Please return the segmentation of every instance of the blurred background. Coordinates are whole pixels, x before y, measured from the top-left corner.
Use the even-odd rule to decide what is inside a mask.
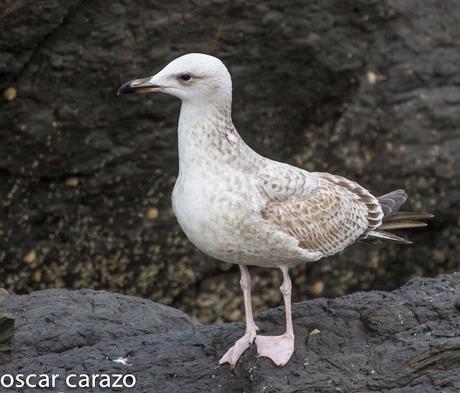
[[[431,211],[437,216],[426,230],[413,230],[410,236],[415,246],[357,244],[337,256],[294,269],[295,301],[321,296],[333,297],[359,290],[393,290],[413,277],[459,270],[460,196],[460,10],[456,1],[414,0],[226,1],[91,0],[0,0],[0,286],[18,294],[51,287],[103,289],[141,296],[180,308],[205,323],[242,319],[243,309],[238,267],[217,262],[194,249],[181,231],[171,210],[170,197],[178,168],[176,127],[180,103],[171,97],[156,95],[116,96],[117,88],[125,81],[153,74],[177,56],[190,52],[203,52],[220,57],[229,67],[234,82],[234,123],[248,144],[263,155],[311,170],[332,172],[357,181],[378,195],[402,187],[411,195],[405,209]],[[280,303],[280,272],[252,268],[255,312]]]

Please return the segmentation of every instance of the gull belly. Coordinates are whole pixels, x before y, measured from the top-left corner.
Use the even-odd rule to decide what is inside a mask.
[[[295,238],[280,230],[261,216],[260,211],[266,202],[264,196],[260,191],[260,180],[256,177],[246,176],[237,172],[230,173],[226,170],[218,171],[214,167],[206,171],[206,176],[199,170],[194,173],[188,170],[185,176],[180,175],[177,180],[172,195],[172,205],[179,224],[189,240],[203,252],[215,258],[228,263],[252,265],[275,268],[282,264],[292,266],[302,262],[317,260],[321,255],[317,253],[310,253],[299,247],[298,242]]]

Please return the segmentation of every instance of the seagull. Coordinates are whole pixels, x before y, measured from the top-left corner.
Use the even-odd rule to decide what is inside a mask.
[[[288,271],[298,264],[310,262],[335,254],[357,241],[379,242],[385,240],[406,244],[411,242],[389,231],[397,229],[423,227],[427,224],[418,220],[431,218],[432,214],[417,212],[399,212],[400,208],[408,197],[404,190],[397,190],[379,197],[372,195],[367,189],[355,182],[334,174],[319,172],[312,172],[261,156],[244,142],[232,122],[232,80],[228,70],[220,59],[206,54],[190,53],[175,59],[153,76],[127,82],[119,88],[118,94],[159,92],[175,96],[182,101],[178,123],[178,142],[179,172],[172,194],[172,206],[179,224],[190,241],[203,252],[221,261],[239,265],[245,310],[246,332],[220,359],[219,364],[229,363],[233,369],[240,357],[255,341],[258,355],[269,358],[278,366],[286,365],[294,351],[294,335],[291,306],[292,286]],[[285,303],[286,332],[277,336],[258,335],[253,315],[251,299],[251,279],[248,266],[279,268],[284,276],[280,289]]]

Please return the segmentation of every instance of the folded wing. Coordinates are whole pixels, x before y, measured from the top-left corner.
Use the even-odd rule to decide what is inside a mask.
[[[313,173],[321,180],[307,191],[301,190],[288,196],[284,200],[278,196],[268,201],[262,212],[262,216],[275,224],[282,230],[288,233],[299,241],[299,246],[311,252],[320,252],[325,256],[337,253],[360,238],[366,231],[378,227],[381,223],[383,213],[377,200],[367,190],[355,183],[341,177],[320,173]]]

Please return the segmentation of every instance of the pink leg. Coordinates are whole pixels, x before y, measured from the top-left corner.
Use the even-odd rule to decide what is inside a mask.
[[[246,331],[243,337],[236,341],[234,345],[230,348],[220,360],[219,364],[229,363],[233,369],[234,368],[239,358],[251,345],[256,337],[257,326],[255,324],[253,317],[251,298],[251,278],[247,266],[240,264],[241,276],[240,284],[243,291],[245,309],[246,323]]]
[[[286,317],[286,332],[280,336],[262,336],[260,335],[255,338],[259,356],[264,356],[269,358],[278,366],[282,366],[288,362],[292,355],[294,350],[294,334],[292,321],[291,298],[292,286],[287,267],[285,266],[280,267],[283,274],[283,282],[280,288],[284,298]]]

